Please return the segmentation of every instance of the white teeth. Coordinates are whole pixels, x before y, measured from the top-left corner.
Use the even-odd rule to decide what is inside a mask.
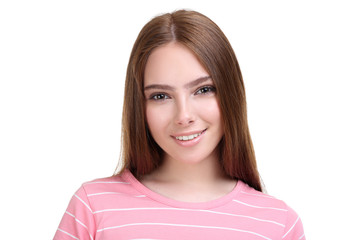
[[[201,135],[201,133],[199,133],[195,134],[186,136],[180,136],[176,137],[177,140],[186,141],[191,140]]]

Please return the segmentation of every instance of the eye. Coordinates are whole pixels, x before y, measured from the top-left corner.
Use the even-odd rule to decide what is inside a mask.
[[[204,86],[200,88],[195,92],[195,95],[200,94],[207,94],[212,93],[216,91],[215,87],[211,86]]]
[[[149,99],[152,100],[159,101],[164,100],[169,98],[170,97],[163,93],[159,93],[151,95]]]

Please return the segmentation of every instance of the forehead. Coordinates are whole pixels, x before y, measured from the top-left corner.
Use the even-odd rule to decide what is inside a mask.
[[[157,48],[151,53],[149,57],[145,68],[144,77],[144,86],[151,84],[158,84],[179,85],[183,85],[189,82],[202,77],[210,75],[204,68],[198,60],[196,56],[187,48],[179,43],[173,42]]]

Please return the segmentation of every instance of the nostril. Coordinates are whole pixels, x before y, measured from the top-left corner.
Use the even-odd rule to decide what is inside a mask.
[[[183,120],[179,120],[178,119],[177,124],[182,125],[189,125],[193,123],[194,121],[195,120],[187,119],[181,119]]]

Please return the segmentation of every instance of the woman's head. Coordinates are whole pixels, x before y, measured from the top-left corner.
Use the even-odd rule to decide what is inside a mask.
[[[137,176],[145,175],[160,165],[164,153],[152,136],[147,125],[146,118],[144,88],[144,76],[146,65],[150,55],[158,48],[172,42],[182,45],[192,52],[206,71],[210,75],[216,90],[216,96],[220,108],[221,118],[224,134],[218,146],[219,160],[225,173],[233,178],[240,179],[256,189],[261,190],[261,186],[256,166],[255,158],[248,127],[244,86],[239,65],[229,42],[217,25],[204,15],[191,11],[180,10],[170,14],[166,14],[156,17],[144,26],[139,35],[132,50],[127,71],[124,100],[123,117],[122,157],[124,162],[123,168],[128,168]]]

